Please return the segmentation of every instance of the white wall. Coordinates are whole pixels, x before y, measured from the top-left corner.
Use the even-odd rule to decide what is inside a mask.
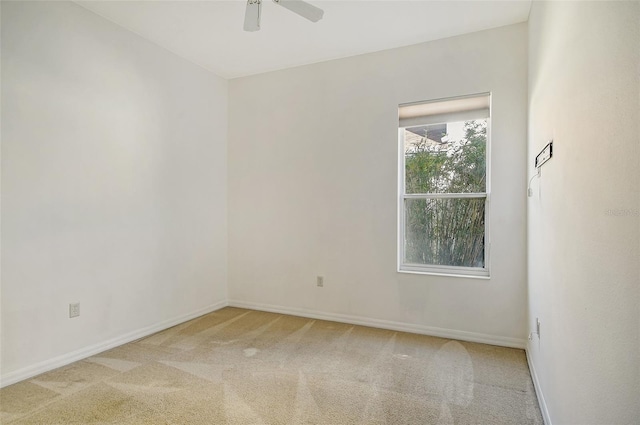
[[[351,319],[381,320],[411,326],[414,330],[432,333],[440,329],[463,338],[479,338],[502,344],[523,345],[526,332],[526,118],[527,26],[521,24],[439,41],[264,74],[229,81],[229,291],[232,304]],[[397,166],[398,104],[489,91],[493,93],[491,234],[493,246],[490,280],[402,274],[396,272]],[[316,288],[316,274],[325,276],[324,288]]]
[[[68,359],[69,353],[86,350],[201,311],[226,300],[226,173],[227,82],[72,3],[2,2],[2,370],[3,384]],[[68,319],[68,303],[81,302],[81,317]]]
[[[529,136],[528,169],[531,174],[534,157],[550,138],[554,140],[554,156],[542,169],[541,179],[533,183],[534,193],[528,204],[529,230],[529,322],[532,327],[536,317],[541,319],[541,338],[533,341],[527,349],[546,404],[548,418],[554,424],[637,424],[639,419],[640,381],[640,152],[639,148],[640,96],[640,2],[534,2],[529,24]]]

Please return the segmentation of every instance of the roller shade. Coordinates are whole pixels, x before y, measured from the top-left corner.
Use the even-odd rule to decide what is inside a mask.
[[[485,94],[431,101],[427,102],[415,103],[400,105],[399,110],[399,127],[408,127],[422,125],[427,125],[487,118],[490,118],[490,94],[486,93]]]

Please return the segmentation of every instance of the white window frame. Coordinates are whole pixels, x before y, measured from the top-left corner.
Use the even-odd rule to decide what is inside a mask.
[[[401,273],[409,273],[486,279],[490,278],[490,256],[491,250],[490,227],[490,216],[491,192],[490,187],[491,177],[491,106],[489,106],[489,116],[487,120],[487,141],[485,154],[486,174],[486,192],[478,193],[440,193],[418,194],[407,194],[405,189],[405,147],[404,132],[406,128],[421,125],[416,123],[411,125],[399,126],[398,135],[398,250],[397,271]],[[471,267],[404,263],[405,237],[405,202],[409,199],[459,199],[466,198],[485,198],[484,261],[484,267]],[[420,104],[433,103],[459,99],[488,96],[491,104],[491,93],[482,93],[473,95],[442,99],[417,103]],[[451,113],[451,119],[443,119],[441,123],[462,121]]]

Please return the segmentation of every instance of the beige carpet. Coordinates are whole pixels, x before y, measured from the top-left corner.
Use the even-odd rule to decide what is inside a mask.
[[[499,347],[228,307],[151,336],[0,390],[0,420],[6,424],[347,424],[543,424],[523,351]]]

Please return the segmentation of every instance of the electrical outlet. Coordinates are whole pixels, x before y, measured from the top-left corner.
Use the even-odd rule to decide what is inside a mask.
[[[69,317],[71,318],[78,317],[80,314],[80,303],[72,303],[70,304],[69,305]]]
[[[540,337],[541,324],[539,318],[536,318],[536,333],[538,337],[539,339]]]
[[[317,280],[316,281],[317,287],[323,287],[324,285],[324,277],[322,276],[317,276]]]

